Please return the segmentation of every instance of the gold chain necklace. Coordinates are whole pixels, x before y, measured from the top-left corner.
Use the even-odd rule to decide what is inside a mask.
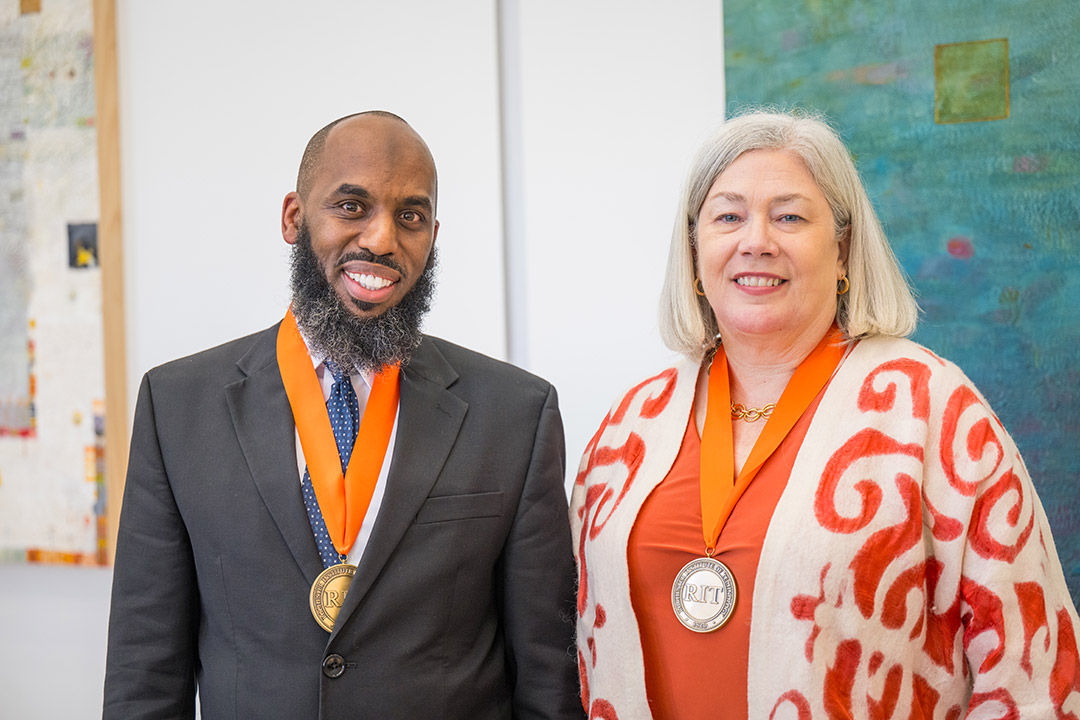
[[[739,403],[733,403],[731,406],[731,415],[733,419],[740,419],[749,422],[754,422],[760,418],[764,418],[768,419],[775,407],[776,403],[770,403],[761,408],[748,408]]]

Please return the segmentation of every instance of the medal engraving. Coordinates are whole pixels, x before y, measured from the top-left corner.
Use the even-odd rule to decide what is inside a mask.
[[[309,596],[309,606],[312,614],[317,623],[326,631],[331,632],[356,570],[356,566],[344,563],[337,565],[331,566],[320,573],[312,585]]]
[[[723,626],[733,614],[737,595],[735,580],[730,570],[720,561],[710,558],[698,558],[685,565],[676,576],[672,589],[672,604],[675,615],[684,626],[695,632],[704,633],[713,631]]]

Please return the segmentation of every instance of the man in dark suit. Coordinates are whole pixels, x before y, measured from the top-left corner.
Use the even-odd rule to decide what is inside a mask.
[[[151,370],[143,380],[137,406],[116,554],[105,690],[104,719],[191,718],[198,693],[203,720],[383,718],[581,718],[572,635],[574,571],[563,481],[564,441],[555,391],[547,382],[516,368],[419,332],[419,323],[430,302],[437,230],[435,165],[424,141],[399,117],[374,111],[337,120],[312,137],[301,164],[296,191],[285,196],[282,235],[292,246],[292,306],[284,321],[272,328]]]

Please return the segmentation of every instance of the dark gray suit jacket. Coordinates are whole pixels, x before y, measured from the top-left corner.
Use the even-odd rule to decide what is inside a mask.
[[[155,369],[144,377],[138,400],[117,547],[109,633],[104,719],[191,718],[197,684],[203,720],[387,718],[581,718],[572,632],[574,572],[564,486],[564,440],[555,391],[548,383],[519,369],[428,336],[402,374],[397,437],[382,507],[333,633],[320,629],[307,608],[309,588],[322,567],[301,497],[292,417],[276,360],[276,327]]]

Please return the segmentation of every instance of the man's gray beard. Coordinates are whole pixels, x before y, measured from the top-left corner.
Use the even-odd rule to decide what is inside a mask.
[[[432,246],[427,265],[415,284],[397,304],[376,317],[362,318],[351,313],[328,282],[325,269],[313,252],[310,233],[302,223],[291,256],[292,311],[311,351],[317,355],[324,355],[342,368],[357,368],[363,371],[378,372],[382,367],[398,363],[405,367],[422,339],[421,325],[423,317],[429,309],[435,288],[436,249]],[[355,259],[385,265],[401,272],[400,266],[364,250],[343,255],[342,261]]]

